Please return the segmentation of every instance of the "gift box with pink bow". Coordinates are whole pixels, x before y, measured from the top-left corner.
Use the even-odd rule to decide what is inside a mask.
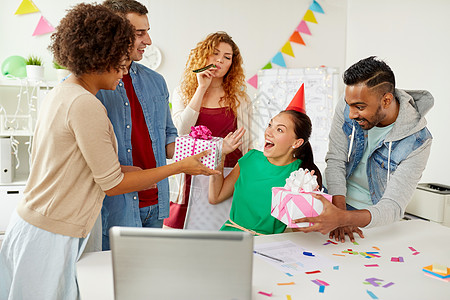
[[[191,127],[191,133],[187,135],[183,135],[176,138],[175,150],[174,157],[175,161],[179,161],[187,157],[197,154],[206,150],[211,149],[211,153],[201,158],[201,162],[206,166],[211,169],[216,169],[220,162],[221,157],[222,153],[222,147],[223,139],[219,137],[213,137],[210,130],[206,126],[200,125]]]
[[[290,228],[307,227],[313,225],[310,223],[293,223],[293,220],[305,217],[314,217],[319,215],[323,210],[323,205],[321,201],[313,197],[312,194],[322,194],[328,201],[332,202],[332,196],[318,191],[317,177],[313,175],[307,170],[300,169],[291,173],[289,178],[286,179],[286,185],[283,187],[272,187],[272,206],[271,215],[283,222]]]

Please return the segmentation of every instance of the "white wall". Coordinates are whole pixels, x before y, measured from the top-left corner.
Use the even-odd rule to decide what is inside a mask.
[[[445,92],[450,66],[450,41],[448,37],[450,26],[447,15],[450,10],[450,1],[444,0],[377,0],[318,0],[326,14],[315,14],[319,24],[310,24],[311,36],[303,35],[307,46],[293,45],[295,59],[285,58],[289,68],[324,65],[338,67],[341,71],[358,60],[371,55],[377,55],[386,60],[394,71],[400,88],[429,90],[435,96],[435,106],[427,117],[434,140],[431,156],[422,181],[432,181],[450,185],[450,177],[446,174],[450,167],[450,163],[446,156],[447,136],[446,131],[450,126],[450,102]],[[252,76],[270,60],[283,45],[298,24],[312,0],[244,0],[213,1],[195,0],[141,0],[149,9],[150,33],[155,44],[162,50],[163,62],[158,71],[164,75],[171,90],[178,84],[190,49],[210,32],[225,30],[233,37],[243,53],[247,77]],[[49,80],[57,78],[51,67],[51,56],[47,49],[50,34],[35,37],[31,36],[40,18],[40,13],[17,16],[13,15],[21,1],[3,1],[0,13],[0,62],[10,55],[20,55],[25,57],[31,54],[42,55],[47,66],[46,75]],[[82,1],[72,0],[33,0],[36,5],[53,26],[57,26],[66,9]],[[249,87],[250,97],[254,95],[254,89]]]
[[[312,0],[285,0],[281,1],[265,0],[231,0],[227,1],[181,0],[149,0],[149,17],[152,28],[150,32],[154,43],[163,51],[163,62],[158,71],[164,75],[171,90],[178,85],[190,50],[210,33],[222,30],[231,35],[239,47],[243,56],[246,74],[248,78],[256,74],[281,48],[288,39],[302,19]],[[345,54],[346,0],[319,0],[326,14],[315,13],[318,24],[308,23],[312,36],[302,35],[307,46],[292,44],[295,58],[284,55],[286,63],[289,68],[325,66],[344,68]],[[255,90],[249,85],[249,96],[253,96]]]
[[[209,33],[221,30],[230,33],[242,52],[247,77],[253,76],[260,69],[279,51],[298,25],[312,1],[308,0],[285,0],[281,1],[265,0],[239,0],[217,1],[193,0],[140,0],[149,10],[150,32],[153,42],[162,51],[163,61],[157,71],[165,76],[170,92],[178,85],[190,50]],[[43,56],[46,66],[46,79],[56,79],[51,63],[52,59],[47,47],[50,41],[50,34],[35,37],[31,36],[42,14],[55,28],[63,16],[67,8],[81,2],[96,2],[92,0],[83,1],[75,0],[32,0],[42,13],[14,15],[21,1],[5,1],[0,12],[0,36],[2,43],[0,50],[0,62],[12,55],[20,55],[25,57],[32,53]],[[318,24],[308,23],[312,36],[303,35],[307,47],[292,43],[295,58],[285,55],[286,64],[290,68],[325,65],[342,69],[345,61],[345,52],[346,0],[319,0],[326,14],[315,13]],[[255,91],[250,85],[248,94],[252,95]]]
[[[448,154],[450,121],[450,99],[447,85],[450,78],[450,40],[448,36],[450,29],[450,21],[448,17],[450,10],[450,0],[424,0],[420,1],[402,0],[348,0],[347,52],[346,67],[362,58],[372,55],[376,55],[386,60],[396,75],[397,87],[407,89],[422,89],[430,91],[435,99],[435,106],[427,115],[428,126],[434,138],[430,157],[421,182],[433,182],[450,185],[450,158]]]

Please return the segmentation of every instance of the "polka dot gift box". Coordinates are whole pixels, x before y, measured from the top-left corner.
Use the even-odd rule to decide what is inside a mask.
[[[199,153],[207,150],[211,149],[210,154],[201,158],[201,162],[206,166],[211,169],[216,169],[220,162],[222,154],[222,148],[223,138],[217,137],[212,137],[210,130],[206,126],[200,125],[199,126],[191,127],[191,134],[181,136],[176,138],[175,151],[174,157],[175,161],[179,161],[185,158]]]

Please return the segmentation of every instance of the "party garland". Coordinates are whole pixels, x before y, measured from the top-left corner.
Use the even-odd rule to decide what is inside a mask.
[[[294,53],[292,49],[291,42],[306,46],[301,34],[312,35],[306,22],[315,23],[317,24],[317,21],[313,12],[325,14],[323,10],[319,3],[315,0],[314,0],[304,15],[301,21],[289,38],[288,40],[266,65],[261,69],[272,69],[272,64],[275,64],[281,67],[285,68],[287,67],[283,56],[283,53],[290,56],[295,57]],[[256,74],[247,81],[251,86],[257,89],[258,87],[258,75]]]

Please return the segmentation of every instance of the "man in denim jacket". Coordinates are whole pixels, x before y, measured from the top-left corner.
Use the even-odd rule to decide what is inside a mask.
[[[128,19],[136,29],[136,41],[130,55],[129,74],[125,76],[114,91],[102,90],[96,95],[106,107],[117,138],[119,160],[124,171],[140,168],[145,169],[166,165],[166,159],[173,156],[175,139],[177,135],[177,131],[172,121],[168,100],[169,94],[164,78],[159,74],[141,64],[134,62],[142,59],[145,48],[152,43],[148,33],[149,27],[146,7],[134,0],[106,0],[103,5]],[[169,186],[167,178],[157,183],[157,187],[146,191],[136,192],[110,197],[105,197],[102,209],[102,227],[103,235],[102,246],[103,250],[110,250],[109,229],[113,226],[146,227],[162,227],[163,219],[169,217]]]
[[[371,227],[391,223],[401,219],[425,168],[430,152],[432,137],[426,126],[425,114],[433,107],[434,99],[428,91],[408,91],[395,88],[395,77],[389,66],[384,62],[374,57],[368,57],[349,67],[344,73],[345,99],[337,104],[330,134],[329,150],[326,157],[327,167],[325,171],[326,183],[329,194],[333,195],[333,206],[325,200],[323,213],[319,217],[298,219],[298,222],[312,222],[316,225],[300,231],[319,231],[324,234],[330,232],[330,237],[344,242],[346,233],[354,242],[353,231],[363,237],[360,227]]]

